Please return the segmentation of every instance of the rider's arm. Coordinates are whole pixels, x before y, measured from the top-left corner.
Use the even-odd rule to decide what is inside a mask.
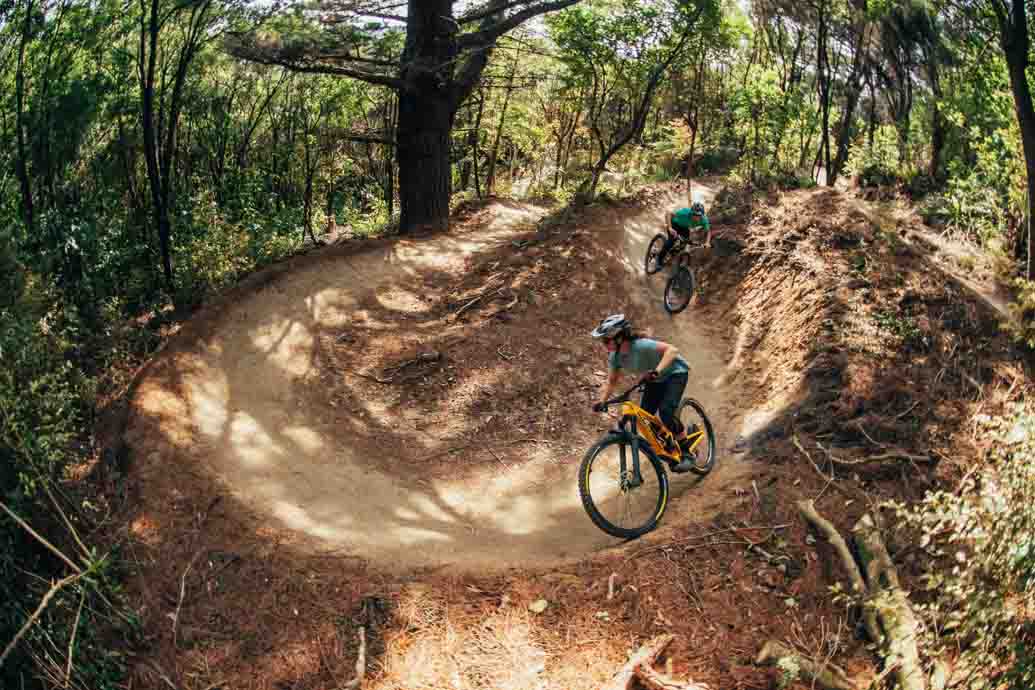
[[[659,374],[672,364],[679,355],[678,349],[672,345],[661,341],[657,341],[657,351],[662,354],[661,360],[655,368]]]
[[[621,369],[610,369],[608,377],[602,385],[600,396],[598,402],[602,403],[609,399],[621,376]]]
[[[665,216],[664,229],[667,234],[672,234],[672,221],[673,215],[672,211],[667,211]]]
[[[702,219],[707,234],[705,246],[710,248],[712,239],[712,230],[708,219],[706,215]]]

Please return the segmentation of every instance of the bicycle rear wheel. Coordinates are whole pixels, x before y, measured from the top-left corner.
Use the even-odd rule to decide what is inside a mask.
[[[716,439],[714,429],[701,404],[693,399],[686,399],[681,404],[679,411],[679,419],[687,430],[687,434],[692,440],[692,451],[695,457],[695,465],[690,469],[693,473],[703,476],[708,474],[714,467],[717,461]]]
[[[668,497],[668,477],[660,462],[643,442],[640,446],[640,468],[643,482],[639,487],[630,487],[632,467],[632,447],[627,438],[616,434],[607,434],[591,447],[583,458],[579,471],[578,486],[583,505],[593,523],[606,533],[619,538],[632,539],[653,530],[665,511]],[[626,462],[626,474],[622,476],[620,459],[623,449]]]
[[[645,258],[645,271],[647,275],[652,275],[657,272],[662,268],[662,264],[658,262],[658,257],[666,240],[666,235],[659,233],[654,236],[649,244]]]
[[[696,283],[693,271],[685,265],[680,265],[666,284],[664,295],[664,305],[667,312],[671,314],[681,313],[689,304],[696,288]]]

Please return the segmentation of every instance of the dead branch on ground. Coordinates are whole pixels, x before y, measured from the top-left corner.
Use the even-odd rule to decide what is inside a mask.
[[[830,690],[858,690],[856,685],[850,681],[846,673],[839,667],[831,663],[818,663],[775,640],[769,640],[762,647],[755,660],[755,664],[760,665],[766,664],[775,665],[782,659],[789,659],[798,668],[800,673],[806,680],[814,681],[817,686]]]
[[[359,648],[355,668],[355,678],[342,686],[343,690],[353,690],[359,686],[364,681],[366,660],[366,647],[365,628],[361,626],[358,631],[359,643]]]
[[[631,690],[637,682],[651,690],[708,690],[708,686],[692,682],[681,683],[659,673],[651,668],[674,638],[673,634],[664,634],[654,638],[646,643],[630,657],[628,661],[601,690]]]
[[[429,460],[453,453],[474,448],[492,448],[527,443],[551,445],[553,443],[547,439],[531,438],[524,438],[503,442],[487,444],[479,442],[475,442],[442,450],[425,457],[425,460]]]
[[[430,351],[419,354],[415,357],[384,369],[381,376],[363,373],[352,369],[346,369],[349,373],[375,382],[384,385],[393,383],[398,375],[406,368],[416,364],[424,364],[438,362],[442,361],[442,354],[438,351]]]
[[[65,587],[75,582],[83,576],[82,572],[69,576],[53,584],[41,600],[35,611],[23,625],[13,639],[8,643],[0,657],[0,669],[2,667],[7,658],[31,627],[39,620],[50,601],[57,593]]]
[[[20,526],[67,565],[72,570],[78,574],[82,574],[82,569],[69,558],[39,534],[23,520],[12,511],[2,502],[0,502],[0,508]]]
[[[186,580],[191,570],[198,558],[201,554],[203,549],[198,549],[187,565],[181,577],[181,585],[176,607],[175,611],[172,615],[172,635],[174,648],[177,643],[177,634],[180,614],[186,593]]]
[[[74,654],[76,637],[86,596],[86,591],[84,588],[81,592],[80,600],[73,626],[67,653],[67,663],[65,673],[64,687],[68,689],[71,677]]]
[[[887,667],[893,668],[898,685],[903,690],[925,690],[927,683],[920,663],[917,641],[920,626],[913,613],[906,594],[900,586],[896,569],[888,553],[874,519],[867,513],[853,527],[853,539],[861,556],[858,563],[835,527],[817,512],[812,501],[798,501],[797,506],[804,519],[823,534],[838,554],[856,595],[861,599],[863,620],[868,637],[881,648]]]

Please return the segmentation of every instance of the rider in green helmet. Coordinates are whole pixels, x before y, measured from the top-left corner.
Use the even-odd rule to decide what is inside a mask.
[[[679,236],[685,240],[689,239],[691,231],[698,230],[706,232],[705,246],[710,247],[712,234],[710,224],[702,202],[694,202],[689,208],[683,207],[667,213],[665,226],[668,236],[666,241],[661,250],[657,260],[659,265],[663,265],[669,252]]]

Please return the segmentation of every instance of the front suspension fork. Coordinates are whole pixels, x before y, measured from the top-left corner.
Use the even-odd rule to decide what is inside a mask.
[[[631,441],[628,445],[624,443],[620,445],[620,475],[623,479],[628,477],[628,488],[636,488],[644,484],[640,468],[640,458],[639,447],[641,439],[635,431],[636,418],[627,416],[622,419],[619,424],[619,432]],[[631,474],[627,472],[629,461],[627,457],[627,449],[631,449],[631,458],[632,470]]]

